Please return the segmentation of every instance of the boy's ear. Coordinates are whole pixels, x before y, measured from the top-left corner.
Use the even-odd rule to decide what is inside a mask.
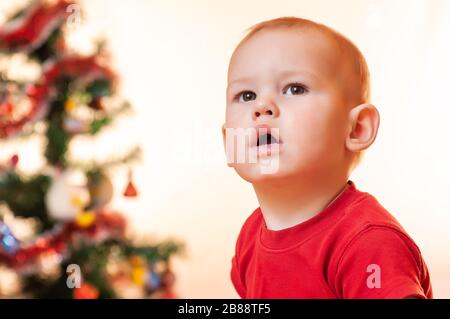
[[[354,152],[359,152],[366,149],[374,142],[377,135],[380,119],[378,111],[374,105],[366,103],[357,106],[352,109],[349,114],[349,122],[350,126],[345,143],[347,150]]]

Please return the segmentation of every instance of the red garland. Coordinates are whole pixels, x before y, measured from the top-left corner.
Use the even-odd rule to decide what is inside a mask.
[[[114,85],[115,79],[115,74],[108,68],[98,63],[96,56],[89,56],[85,57],[81,56],[68,56],[44,65],[44,74],[38,84],[31,85],[28,89],[28,94],[33,101],[33,105],[44,105],[50,97],[52,93],[51,90],[55,86],[56,82],[61,76],[65,76],[73,78],[87,78],[91,80],[99,78],[105,78],[110,80]]]
[[[51,33],[55,29],[60,26],[69,15],[67,11],[67,7],[75,2],[67,0],[60,0],[52,5],[38,1],[33,5],[22,15],[6,23],[0,30],[0,48],[10,51],[30,51],[42,44]]]
[[[25,124],[33,122],[38,118],[40,114],[45,112],[39,112],[43,110],[44,104],[38,104],[32,101],[30,109],[27,115],[17,120],[4,120],[0,121],[0,139],[4,138],[9,137],[22,129]],[[27,90],[27,95],[33,94],[33,88],[30,88],[30,91]],[[3,103],[10,103],[8,95]]]
[[[57,80],[62,76],[66,76],[74,78],[86,78],[90,81],[100,78],[110,79],[113,89],[116,81],[116,77],[113,71],[105,66],[101,65],[97,60],[97,56],[67,56],[49,63],[44,66],[44,72],[40,81],[36,84],[32,84],[27,87],[27,94],[31,100],[31,108],[29,113],[25,116],[18,120],[4,121],[0,123],[0,139],[9,137],[22,129],[25,124],[34,122],[45,116],[48,110],[48,100],[51,98],[52,92]]]
[[[97,60],[97,56],[78,56],[67,56],[46,65],[43,77],[43,86],[47,89],[55,84],[55,82],[61,75],[76,78],[88,77],[89,79],[102,78],[110,79],[112,83],[116,76],[110,69],[100,64]]]
[[[40,236],[34,243],[25,245],[19,250],[13,254],[8,254],[0,250],[0,262],[7,264],[10,267],[17,270],[23,269],[33,264],[39,256],[43,255],[50,252],[64,255],[67,249],[67,245],[79,236],[86,236],[92,240],[96,240],[100,241],[113,237],[123,238],[125,234],[126,223],[124,218],[120,215],[116,213],[109,213],[101,211],[96,214],[96,220],[91,226],[84,228],[77,225],[75,221],[64,224],[59,228],[48,234]]]

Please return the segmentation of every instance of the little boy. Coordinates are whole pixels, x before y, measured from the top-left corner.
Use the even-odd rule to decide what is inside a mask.
[[[348,177],[363,153],[375,140],[379,125],[379,112],[370,102],[369,73],[364,57],[351,41],[328,27],[308,20],[286,16],[254,25],[232,54],[228,72],[226,121],[222,128],[229,165],[244,179],[252,184],[260,206],[248,218],[240,231],[232,264],[231,279],[238,294],[243,298],[433,298],[428,270],[417,246],[393,216],[381,206],[375,198],[368,193],[359,191]]]

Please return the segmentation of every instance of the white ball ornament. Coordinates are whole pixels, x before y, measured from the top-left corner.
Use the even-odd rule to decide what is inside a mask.
[[[74,219],[88,204],[90,200],[89,191],[87,185],[87,179],[83,172],[75,170],[66,170],[55,175],[46,196],[46,204],[49,215],[57,221],[69,221]]]

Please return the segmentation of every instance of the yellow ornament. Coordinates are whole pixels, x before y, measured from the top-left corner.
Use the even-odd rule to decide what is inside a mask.
[[[72,110],[76,107],[76,103],[74,98],[70,97],[66,100],[64,107],[65,107],[65,111],[68,113],[72,112]]]
[[[84,228],[86,228],[90,226],[94,223],[96,218],[96,214],[92,211],[87,211],[81,213],[77,216],[75,221],[78,226]]]
[[[133,267],[132,274],[132,279],[135,284],[139,286],[144,286],[145,282],[146,274],[146,268],[142,267]]]

